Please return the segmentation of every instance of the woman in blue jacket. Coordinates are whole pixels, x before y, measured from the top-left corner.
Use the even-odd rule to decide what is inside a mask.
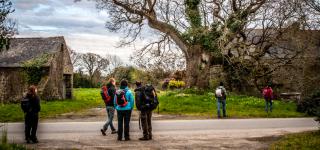
[[[128,83],[127,80],[122,80],[120,83],[120,88],[121,89],[117,90],[114,100],[115,109],[117,110],[118,122],[118,138],[117,140],[121,141],[123,136],[123,131],[124,133],[125,141],[129,141],[130,140],[129,133],[129,127],[131,115],[133,108],[134,104],[134,100],[133,95],[131,91],[128,87]],[[124,126],[124,131],[123,128],[123,124]]]

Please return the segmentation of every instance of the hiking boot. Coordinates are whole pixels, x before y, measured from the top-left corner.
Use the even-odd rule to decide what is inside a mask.
[[[34,143],[38,143],[39,141],[38,142],[37,138],[34,138],[30,140]]]
[[[106,136],[106,132],[105,134],[106,131],[103,129],[100,130],[103,136]]]
[[[126,140],[124,141],[128,141],[132,140],[128,137],[124,139]]]
[[[139,138],[139,140],[144,141],[150,140],[148,139],[150,138],[145,136],[141,138]]]
[[[115,130],[114,130],[110,133],[113,134],[119,133]]]
[[[121,140],[123,139],[118,137],[117,140],[119,141],[123,141]]]

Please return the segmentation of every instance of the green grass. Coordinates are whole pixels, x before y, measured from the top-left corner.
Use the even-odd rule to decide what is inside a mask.
[[[160,113],[168,114],[187,115],[198,116],[213,117],[217,117],[216,99],[214,98],[214,94],[209,92],[205,92],[201,95],[186,91],[168,91],[166,92],[162,92],[159,94],[160,104]],[[249,118],[270,117],[274,118],[281,117],[302,117],[307,116],[302,113],[296,112],[296,107],[295,103],[287,103],[279,101],[274,101],[273,106],[273,113],[267,113],[264,111],[265,103],[263,99],[254,97],[244,96],[231,94],[227,99],[226,103],[227,115],[228,117],[237,118]]]
[[[51,101],[47,102],[43,100],[41,102],[41,108],[40,117],[41,119],[53,117],[59,114],[70,112],[75,112],[94,107],[103,106],[105,106],[104,105],[99,92],[99,89],[74,89],[74,97],[76,97],[72,100],[67,100]],[[20,104],[7,104],[5,105],[0,105],[0,122],[9,122],[22,121],[24,117],[24,115],[20,107]]]
[[[302,133],[290,134],[285,136],[281,139],[275,143],[271,145],[270,149],[273,150],[315,150],[320,148],[320,131],[315,131],[313,132],[306,132]]]
[[[214,97],[213,93],[204,92],[200,92],[200,94],[194,94],[197,93],[186,90],[184,91],[174,91],[162,92],[159,94],[160,104],[160,113],[165,114],[186,115],[210,117],[216,117],[216,100],[212,97]],[[296,105],[293,103],[286,103],[278,101],[274,101],[273,112],[268,114],[264,110],[264,100],[259,98],[253,97],[234,95],[232,95],[227,98],[227,116],[234,118],[247,118],[270,117],[304,117],[305,114],[296,112]],[[75,100],[63,100],[47,102],[43,100],[41,102],[41,107],[40,118],[43,119],[53,117],[60,114],[71,112],[76,112],[95,107],[104,106],[99,93],[99,89],[74,89]],[[7,104],[5,105],[0,105],[0,122],[14,122],[23,120],[24,116],[19,104]]]

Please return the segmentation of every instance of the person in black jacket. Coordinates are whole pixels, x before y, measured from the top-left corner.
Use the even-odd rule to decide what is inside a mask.
[[[146,89],[146,87],[142,86],[142,82],[138,81],[136,83],[137,88],[134,90],[135,92],[136,108],[137,106],[138,111],[140,111],[140,115],[141,123],[143,131],[143,137],[142,137],[138,139],[144,141],[148,140],[152,140],[152,122],[151,124],[152,116],[152,109],[150,108],[149,107],[146,101],[147,101],[144,95],[146,95],[145,91]],[[152,93],[153,97],[156,98],[156,94],[154,89],[153,88]]]
[[[108,128],[109,125],[112,131],[111,134],[113,134],[117,133],[117,132],[113,124],[114,112],[115,112],[114,103],[114,98],[116,90],[115,86],[116,84],[116,82],[114,78],[110,78],[108,83],[107,86],[103,86],[101,92],[102,99],[104,100],[106,107],[107,114],[108,118],[106,122],[101,130],[102,135],[104,136],[106,135],[106,131]]]
[[[40,105],[40,99],[38,95],[37,94],[37,90],[36,86],[33,86],[33,85],[28,88],[28,93],[27,93],[25,98],[29,100],[29,108],[25,113],[25,134],[26,142],[29,143],[30,143],[30,139],[33,143],[38,143],[38,140],[36,135],[39,117],[39,113],[41,108]]]

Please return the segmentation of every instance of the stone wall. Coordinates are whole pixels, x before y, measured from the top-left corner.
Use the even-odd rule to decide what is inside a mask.
[[[21,102],[19,101],[23,96],[27,89],[27,86],[26,81],[23,72],[24,71],[20,68],[0,68],[0,99],[1,103],[16,102]]]

